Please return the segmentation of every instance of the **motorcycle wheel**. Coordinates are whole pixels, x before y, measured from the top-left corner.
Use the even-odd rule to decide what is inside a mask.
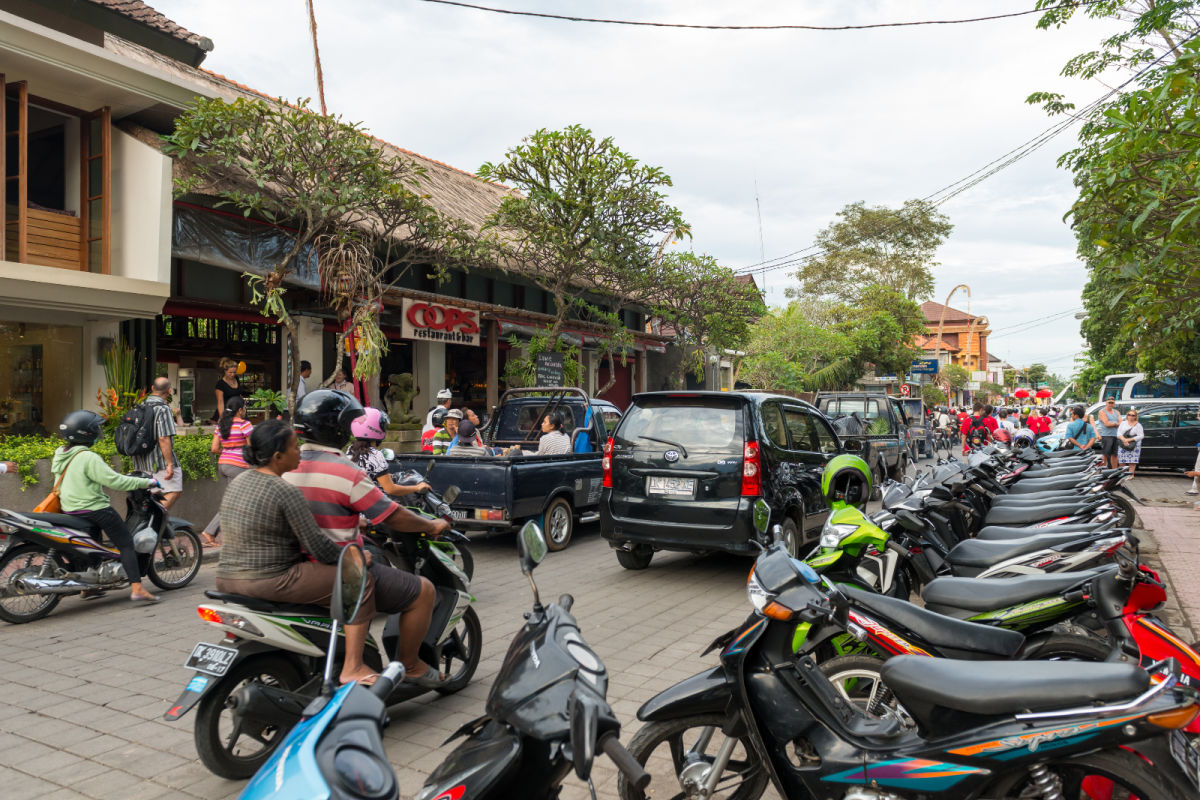
[[[1117,507],[1121,515],[1121,520],[1118,527],[1123,528],[1133,528],[1138,525],[1139,519],[1131,501],[1126,497],[1114,494],[1110,496],[1112,501]]]
[[[63,594],[7,594],[10,583],[19,571],[30,569],[40,570],[48,561],[59,567],[65,566],[50,550],[31,543],[26,543],[9,548],[0,559],[0,619],[13,624],[23,624],[45,617],[59,604]]]
[[[1120,749],[1110,749],[1070,759],[1051,759],[1043,764],[1059,788],[1063,797],[1125,797],[1143,800],[1171,800],[1179,795],[1158,774],[1152,766],[1133,753]],[[983,791],[983,796],[1024,797],[1039,793],[1028,770],[1004,776]]]
[[[709,714],[648,723],[635,734],[628,746],[631,756],[653,776],[651,785],[660,787],[660,791],[670,791],[665,787],[696,786],[707,776],[724,737],[721,731],[724,720],[723,715]],[[769,783],[768,773],[748,737],[741,736],[711,798],[726,800],[755,800],[763,795]],[[643,800],[646,795],[632,786],[622,772],[618,778],[618,796],[623,800]],[[678,797],[691,796],[687,791]]]
[[[473,607],[468,607],[450,637],[449,641],[443,647],[440,669],[448,677],[435,691],[444,695],[452,694],[466,687],[471,680],[479,664],[482,647],[482,628],[477,614]]]
[[[837,657],[820,664],[819,669],[847,701],[869,716],[878,719],[886,717],[896,718],[905,728],[915,728],[915,723],[884,683],[879,675],[884,660],[871,656],[856,654]]]
[[[170,590],[180,588],[190,583],[199,571],[202,561],[202,547],[198,535],[189,528],[177,528],[160,537],[151,556],[147,571],[147,575],[156,586],[164,590]]]
[[[1042,636],[1033,636],[1028,639],[1016,656],[1018,660],[1072,660],[1096,662],[1103,662],[1111,655],[1112,649],[1109,644],[1091,636],[1057,632]]]
[[[251,777],[271,755],[289,731],[276,725],[243,720],[239,730],[232,711],[226,707],[227,700],[240,686],[255,681],[293,691],[303,684],[303,678],[290,660],[276,655],[265,654],[250,658],[238,664],[199,702],[194,727],[194,740],[197,752],[204,765],[216,775],[229,779],[245,779]]]

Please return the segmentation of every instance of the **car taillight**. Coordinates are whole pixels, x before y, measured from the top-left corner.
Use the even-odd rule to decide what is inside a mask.
[[[743,462],[742,489],[740,493],[744,496],[757,496],[761,494],[761,461],[757,441],[748,441],[744,447]]]
[[[613,438],[609,437],[603,449],[602,466],[602,487],[607,488],[612,488],[612,462]]]

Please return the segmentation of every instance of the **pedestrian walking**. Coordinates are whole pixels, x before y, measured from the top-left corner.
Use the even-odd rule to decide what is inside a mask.
[[[1118,445],[1117,438],[1119,429],[1124,423],[1121,418],[1121,414],[1115,407],[1115,399],[1110,397],[1106,400],[1105,405],[1099,412],[1096,426],[1100,435],[1101,443],[1101,451],[1107,468],[1116,468],[1118,460]]]
[[[219,363],[221,374],[216,383],[214,389],[216,404],[212,417],[215,420],[219,418],[228,403],[232,398],[245,396],[238,377],[238,371],[239,363],[227,357],[221,359]]]
[[[223,493],[232,479],[250,467],[244,458],[243,449],[248,442],[254,426],[245,419],[246,404],[243,398],[235,397],[228,402],[214,433],[210,451],[219,454],[218,463],[218,473],[224,481]],[[218,546],[217,536],[220,532],[220,515],[219,510],[201,533],[202,544],[206,549]]]
[[[174,441],[177,431],[173,413],[169,404],[172,387],[167,377],[158,377],[151,386],[151,393],[144,402],[154,415],[154,432],[158,443],[149,452],[132,457],[135,469],[154,475],[165,493],[163,501],[164,508],[169,510],[182,492],[182,473],[174,447]]]
[[[1138,420],[1138,412],[1132,408],[1126,415],[1126,419],[1120,423],[1116,436],[1119,445],[1118,460],[1120,465],[1129,466],[1130,475],[1134,475],[1139,460],[1143,440],[1145,435],[1143,427]]]

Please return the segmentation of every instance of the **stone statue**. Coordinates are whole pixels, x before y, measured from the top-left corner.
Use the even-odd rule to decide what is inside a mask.
[[[420,391],[416,387],[413,375],[409,373],[389,374],[389,387],[385,396],[391,426],[403,429],[409,429],[413,426],[419,426],[423,423],[421,417],[411,413],[411,403]]]

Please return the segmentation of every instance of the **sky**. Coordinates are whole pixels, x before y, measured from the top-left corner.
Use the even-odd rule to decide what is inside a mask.
[[[503,15],[413,0],[314,0],[328,107],[385,140],[472,173],[538,129],[583,124],[645,163],[662,166],[674,181],[669,197],[692,226],[691,248],[738,270],[806,248],[849,202],[896,206],[954,183],[1056,123],[1024,100],[1033,90],[1061,91],[1081,106],[1107,92],[1105,84],[1058,77],[1063,64],[1113,31],[1109,24],[1081,18],[1058,30],[1036,30],[1036,15],[980,23],[857,31],[704,31],[589,24]],[[993,331],[988,350],[1018,366],[1040,361],[1065,376],[1084,345],[1074,316],[1087,275],[1064,217],[1075,195],[1070,176],[1054,162],[1076,142],[1074,126],[1036,152],[940,207],[955,228],[938,253],[934,299],[941,303],[957,283],[970,286],[969,311],[987,316]],[[683,0],[482,0],[481,5],[582,16],[719,25],[809,24],[837,25],[986,16],[1031,9],[1034,0],[810,0],[798,2]],[[302,0],[148,0],[156,9],[216,44],[203,66],[269,94],[291,98],[316,96],[316,86],[305,4]],[[771,303],[781,306],[794,279],[785,267],[754,275]],[[950,305],[969,307],[961,289]]]

